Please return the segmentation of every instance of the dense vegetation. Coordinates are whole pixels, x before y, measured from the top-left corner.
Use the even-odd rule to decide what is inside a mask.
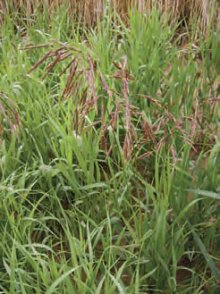
[[[78,294],[153,293],[220,293],[219,283],[220,279],[220,174],[219,93],[220,55],[219,48],[220,36],[214,20],[204,24],[202,16],[198,23],[203,23],[203,29],[190,19],[170,19],[166,13],[161,14],[157,8],[144,13],[134,9],[123,19],[108,7],[100,20],[92,27],[73,20],[64,6],[52,11],[35,11],[33,16],[25,16],[23,12],[6,14],[1,26],[0,55],[0,278],[0,293],[74,293]]]

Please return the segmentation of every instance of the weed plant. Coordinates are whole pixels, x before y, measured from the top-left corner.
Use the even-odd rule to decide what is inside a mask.
[[[205,37],[196,30],[184,30],[188,42],[180,45],[183,35],[179,33],[179,23],[175,22],[171,24],[169,18],[153,9],[149,14],[140,13],[137,9],[130,11],[127,24],[114,12],[109,10],[94,28],[84,27],[68,18],[65,8],[55,11],[53,15],[36,11],[35,19],[25,19],[16,15],[6,15],[1,28],[0,55],[0,250],[0,293],[74,293],[78,294],[153,293],[219,293],[220,269],[220,217],[219,213],[220,189],[219,82],[220,65],[219,34],[214,24],[209,27]]]

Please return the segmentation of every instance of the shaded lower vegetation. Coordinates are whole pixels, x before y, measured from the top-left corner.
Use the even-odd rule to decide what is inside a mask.
[[[126,24],[117,16],[106,15],[93,29],[82,29],[82,25],[70,24],[65,11],[59,10],[48,25],[39,13],[36,23],[25,23],[19,27],[17,19],[7,15],[1,29],[0,66],[0,132],[1,136],[0,157],[0,234],[0,290],[4,293],[204,293],[218,293],[220,276],[219,258],[220,238],[219,208],[220,190],[219,86],[219,35],[214,24],[208,30],[205,38],[196,31],[187,32],[187,44],[179,47],[178,22],[170,26],[170,21],[155,9],[148,16],[134,9]]]

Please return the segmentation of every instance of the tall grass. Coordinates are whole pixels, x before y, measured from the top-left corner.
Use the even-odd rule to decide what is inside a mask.
[[[36,12],[37,19],[33,22],[23,22],[22,17],[7,15],[1,28],[0,65],[0,127],[1,134],[0,157],[0,292],[5,293],[133,293],[218,293],[220,276],[219,263],[219,243],[220,239],[219,208],[220,143],[219,132],[219,32],[210,27],[206,39],[200,33],[195,44],[193,31],[188,36],[188,43],[180,48],[177,37],[178,23],[170,24],[168,17],[162,17],[157,9],[146,15],[135,9],[129,16],[128,26],[117,16],[111,17],[111,11],[93,28],[82,30],[81,26],[70,21],[65,10],[57,10],[49,22],[44,21],[49,15]]]
[[[87,24],[91,24],[96,23],[99,18],[105,13],[106,7],[110,6],[114,10],[122,17],[126,18],[129,10],[135,7],[140,11],[144,12],[148,12],[155,8],[164,13],[168,13],[172,20],[182,21],[190,27],[192,24],[204,33],[206,33],[210,25],[216,17],[217,4],[216,0],[207,1],[207,0],[199,1],[201,0],[181,0],[183,1],[176,0],[172,1],[168,0],[136,0],[138,1],[130,0],[82,0],[78,1],[58,0],[54,1],[48,0],[44,1],[40,0],[21,0],[17,1],[13,0],[11,1],[3,0],[0,4],[0,11],[2,15],[8,12],[16,10],[19,14],[27,18],[29,18],[34,15],[36,10],[40,9],[44,12],[48,10],[50,14],[58,8],[64,6],[68,7],[68,14]]]

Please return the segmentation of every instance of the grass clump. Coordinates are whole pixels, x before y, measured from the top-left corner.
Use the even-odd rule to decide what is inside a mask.
[[[141,13],[136,9],[129,14],[129,21],[127,25],[117,16],[106,15],[95,28],[89,29],[70,22],[63,10],[55,12],[51,23],[45,22],[46,15],[39,14],[36,22],[18,24],[13,16],[7,16],[1,29],[0,66],[0,109],[1,113],[0,180],[0,290],[4,293],[212,293],[218,293],[220,276],[219,261],[219,192],[220,163],[219,122],[219,35],[214,26],[210,27],[205,40],[201,34],[195,43],[194,32],[188,33],[188,43],[180,48],[177,35],[178,23],[171,25],[168,19],[154,9],[149,15]]]

